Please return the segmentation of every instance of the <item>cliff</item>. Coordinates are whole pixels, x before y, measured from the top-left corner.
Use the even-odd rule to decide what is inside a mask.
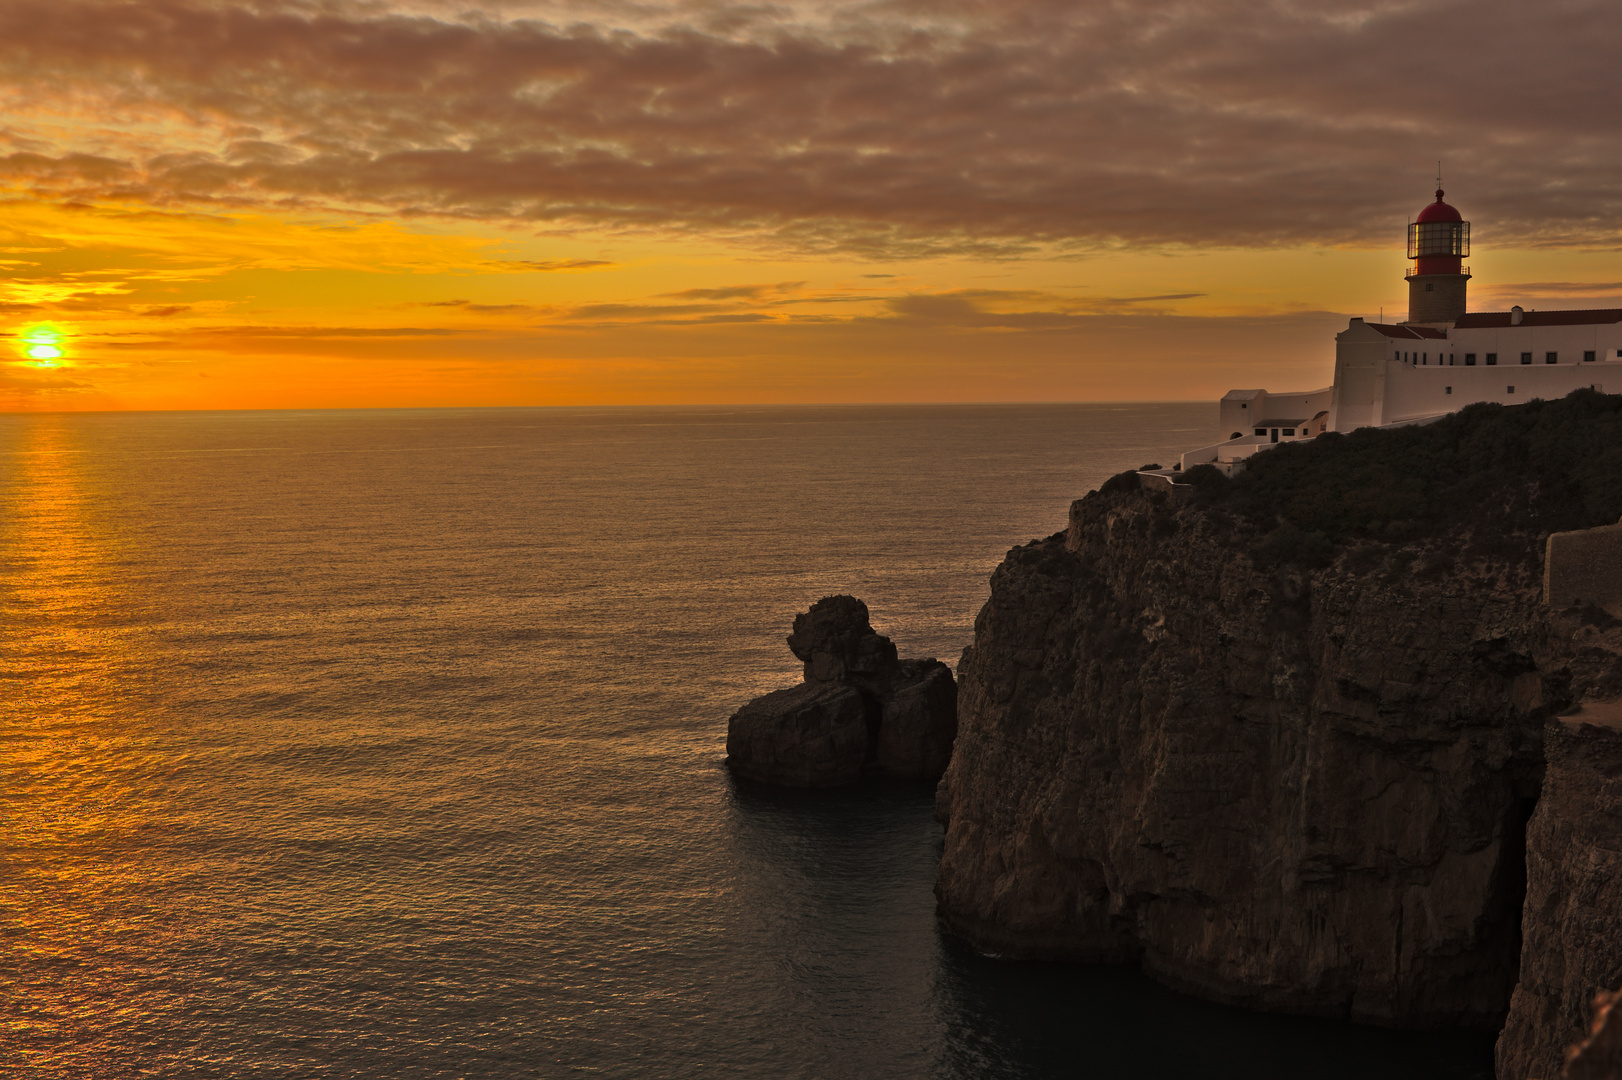
[[[1607,437],[1622,429],[1622,400],[1590,393],[1514,410],[1480,406],[1423,429],[1365,433],[1270,451],[1242,484],[1208,474],[1181,488],[1147,489],[1128,473],[1074,504],[1066,531],[1012,551],[998,570],[960,667],[959,738],[938,796],[947,836],[936,890],[946,928],[991,952],[1092,961],[1135,961],[1161,980],[1205,996],[1256,1007],[1391,1024],[1502,1024],[1521,965],[1527,826],[1544,788],[1545,744],[1565,737],[1556,716],[1583,700],[1622,696],[1617,651],[1583,632],[1610,618],[1602,612],[1552,614],[1541,604],[1540,546],[1550,531],[1613,523],[1622,502]],[[1531,995],[1566,1002],[1574,991],[1563,983]],[[1571,865],[1584,855],[1550,848],[1547,858]]]
[[[1593,1020],[1594,990],[1622,987],[1622,704],[1608,708],[1588,706],[1548,723],[1544,745],[1547,765],[1542,793],[1530,825],[1524,952],[1520,977],[1497,1049],[1498,1075],[1509,1080],[1553,1080],[1559,1074],[1563,1049],[1583,1038]],[[1613,650],[1622,645],[1622,629],[1611,629],[1603,643]],[[1609,1040],[1615,1059],[1622,1035],[1612,1030]]]

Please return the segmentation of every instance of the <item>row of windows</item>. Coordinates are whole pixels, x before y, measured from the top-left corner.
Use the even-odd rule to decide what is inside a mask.
[[[1417,360],[1414,353],[1402,352],[1396,357],[1402,362],[1422,365],[1428,365],[1428,353],[1419,353]],[[1484,354],[1485,366],[1496,366],[1498,362],[1498,353],[1489,352]],[[1550,365],[1559,363],[1559,353],[1555,351],[1545,352],[1545,363]],[[1596,362],[1598,353],[1594,350],[1584,350],[1582,358],[1584,362]],[[1477,353],[1464,353],[1464,366],[1475,366],[1477,362]],[[1524,365],[1533,364],[1533,352],[1521,352],[1520,363]],[[1446,365],[1451,366],[1455,364],[1455,354],[1447,354]],[[1443,356],[1438,352],[1438,365],[1444,365]],[[1622,347],[1617,352],[1617,358],[1622,360]]]
[[[1507,395],[1514,395],[1516,391],[1515,385],[1507,385],[1506,390]],[[1446,386],[1444,394],[1451,395],[1453,390],[1452,386]],[[1600,384],[1591,384],[1591,389],[1598,391],[1601,389]],[[1258,434],[1262,433],[1260,430]]]

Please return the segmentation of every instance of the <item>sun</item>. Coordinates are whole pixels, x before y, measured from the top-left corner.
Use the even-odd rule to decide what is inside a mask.
[[[21,350],[27,361],[38,367],[48,367],[55,366],[65,358],[64,335],[58,328],[47,324],[26,329],[20,336],[20,344]]]

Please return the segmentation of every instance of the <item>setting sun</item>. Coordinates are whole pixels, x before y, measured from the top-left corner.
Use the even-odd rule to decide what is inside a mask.
[[[36,366],[43,367],[55,366],[64,358],[63,335],[57,328],[50,326],[32,327],[22,333],[21,338],[23,355]]]

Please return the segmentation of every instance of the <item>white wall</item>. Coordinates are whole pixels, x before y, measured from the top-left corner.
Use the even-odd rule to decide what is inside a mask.
[[[1345,432],[1360,427],[1387,423],[1383,416],[1386,371],[1391,351],[1390,339],[1358,319],[1336,337],[1336,360],[1333,401],[1329,419],[1330,430]]]
[[[1556,399],[1580,387],[1594,386],[1607,393],[1622,394],[1622,324],[1611,323],[1545,327],[1531,326],[1450,330],[1446,339],[1391,339],[1358,319],[1336,337],[1335,386],[1315,391],[1275,393],[1259,390],[1233,390],[1220,401],[1220,440],[1237,431],[1248,438],[1266,419],[1309,419],[1327,409],[1329,430],[1346,432],[1364,426],[1398,423],[1453,412],[1478,401],[1518,404],[1535,398]],[[1545,355],[1552,350],[1560,355],[1556,365],[1546,364]],[[1586,349],[1598,354],[1595,362],[1581,360]],[[1486,366],[1486,353],[1497,353],[1497,365]],[[1475,366],[1465,366],[1466,353],[1476,353]],[[1520,364],[1522,352],[1532,353],[1532,364]],[[1417,358],[1412,364],[1396,359],[1405,353]],[[1418,364],[1419,354],[1429,354],[1429,364]]]
[[[1416,366],[1390,361],[1386,361],[1384,423],[1391,423],[1456,411],[1478,400],[1518,405],[1534,398],[1556,399],[1580,387],[1597,385],[1605,392],[1622,393],[1622,362],[1566,363],[1547,365],[1539,361],[1525,367],[1518,362],[1518,349],[1516,362],[1505,365],[1502,351],[1497,367],[1475,366]]]
[[[1265,420],[1292,419],[1310,422],[1318,413],[1328,411],[1332,405],[1333,387],[1326,387],[1319,390],[1271,393],[1264,391],[1232,391],[1222,399],[1219,406],[1220,426],[1219,437],[1225,440],[1237,431],[1242,436],[1253,436],[1254,432]]]
[[[1465,366],[1467,353],[1475,353],[1477,365],[1484,365],[1487,353],[1497,353],[1499,365],[1519,364],[1521,352],[1532,352],[1534,364],[1544,364],[1548,351],[1558,352],[1560,364],[1581,363],[1584,351],[1595,351],[1597,361],[1622,359],[1616,354],[1622,347],[1622,324],[1589,324],[1575,326],[1450,329],[1446,340],[1388,340],[1388,359],[1399,359],[1407,355],[1417,366],[1428,353],[1428,366]]]

